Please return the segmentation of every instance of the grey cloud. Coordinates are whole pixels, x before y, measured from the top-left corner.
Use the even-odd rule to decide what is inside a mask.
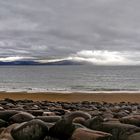
[[[140,45],[140,27],[139,25],[140,21],[140,17],[139,15],[140,11],[139,7],[140,1],[138,0],[96,0],[50,0],[23,0],[5,0],[0,2],[0,56],[14,56],[18,55],[25,56],[34,56],[39,58],[61,57],[68,56],[81,50],[99,50],[118,51],[118,52],[125,51],[129,51],[134,52],[140,50],[139,43]]]

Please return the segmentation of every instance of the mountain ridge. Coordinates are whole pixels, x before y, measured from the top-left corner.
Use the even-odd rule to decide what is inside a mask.
[[[6,62],[0,61],[0,65],[81,65],[81,63],[79,62],[72,61],[68,60],[64,60],[52,62],[41,63],[36,61],[33,61],[29,60],[31,61],[25,60],[23,61],[19,60],[21,61],[17,60],[19,61],[14,61]]]

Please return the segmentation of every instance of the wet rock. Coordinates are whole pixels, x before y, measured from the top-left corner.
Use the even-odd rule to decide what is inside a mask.
[[[127,124],[130,124],[135,125],[140,127],[140,115],[130,115],[125,117],[124,117],[120,119],[120,122]]]
[[[123,110],[127,110],[131,112],[133,107],[129,105],[125,105],[121,106],[122,111]]]
[[[13,124],[7,127],[8,128],[3,128],[3,130],[0,134],[0,140],[14,140],[12,136],[11,135],[11,130],[17,126],[19,124]]]
[[[83,128],[79,128],[74,131],[70,140],[110,140],[110,139],[112,135],[111,134],[98,131],[94,131],[89,129]]]
[[[78,123],[84,125],[85,125],[85,119],[81,117],[78,117],[73,120],[74,123]]]
[[[63,119],[58,121],[57,121],[55,125],[54,126],[50,128],[49,133],[50,136],[54,138],[57,138],[61,140],[68,140],[72,135],[75,129],[76,129],[74,124],[71,124],[73,123],[67,120]]]
[[[9,118],[9,122],[12,123],[20,123],[32,120],[33,118],[34,120],[34,116],[29,113],[25,112],[21,112],[17,114],[16,114]]]
[[[95,111],[90,111],[90,115],[93,117],[102,115],[103,113],[102,112],[98,110],[93,110]]]
[[[124,117],[128,115],[128,113],[124,111],[121,111],[117,113],[113,113],[114,117],[116,118],[120,118]]]
[[[111,118],[115,117],[114,116],[110,110],[106,111],[102,114],[102,117],[107,119]]]
[[[115,105],[115,106],[110,108],[111,111],[117,113],[121,110],[121,107],[117,105]]]
[[[103,123],[95,129],[101,131],[105,132],[113,134],[112,135],[112,136],[111,140],[127,140],[127,138],[131,135],[135,133],[140,132],[140,128],[133,125],[118,123],[114,123],[107,122]]]
[[[91,118],[91,117],[88,113],[81,111],[77,111],[75,112],[71,112],[73,113],[64,116],[61,120],[57,121],[55,125],[54,126],[50,128],[49,133],[51,137],[57,138],[61,140],[66,140],[70,138],[75,129],[77,129],[78,126],[72,123],[75,118],[80,117],[84,118],[85,120]]]
[[[89,118],[86,122],[85,120],[85,126],[89,128],[94,130],[95,129],[101,125],[104,121],[102,117],[98,116],[94,117],[90,119]]]
[[[48,128],[44,122],[40,120],[34,119],[36,120],[29,121],[31,122],[23,123],[21,124],[13,129],[12,128],[11,134],[14,139],[15,140],[43,140],[48,133]]]
[[[72,121],[76,118],[79,117],[81,117],[85,119],[86,120],[90,119],[91,117],[91,115],[89,113],[81,111],[74,111],[76,112],[72,112],[69,114],[64,116],[67,120]]]
[[[15,104],[16,102],[17,101],[13,101],[15,100],[8,98],[6,98],[3,100],[9,103]]]
[[[0,119],[2,119],[6,121],[8,121],[10,117],[11,117],[16,114],[20,112],[19,111],[11,110],[6,110],[8,111],[4,110],[6,111],[0,111]]]

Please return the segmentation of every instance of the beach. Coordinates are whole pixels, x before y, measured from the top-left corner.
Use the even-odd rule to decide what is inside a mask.
[[[34,93],[20,92],[0,92],[0,100],[7,98],[10,98],[16,100],[21,100],[26,99],[36,101],[42,101],[46,100],[51,101],[56,101],[73,102],[85,101],[100,102],[108,102],[112,103],[119,102],[133,102],[131,103],[138,102],[139,104],[140,100],[140,93],[136,92],[121,92],[115,92],[111,93],[109,92],[105,92],[83,93],[77,92],[73,93],[55,92],[38,92]]]
[[[105,140],[139,140],[140,134],[140,93],[132,92],[112,92],[106,92],[86,93],[80,92],[71,93],[65,92],[36,92],[32,93],[22,92],[0,92],[0,139],[3,140],[61,140],[96,140],[100,139]]]

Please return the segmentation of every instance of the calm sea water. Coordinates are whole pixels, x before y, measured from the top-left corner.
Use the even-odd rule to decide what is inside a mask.
[[[73,91],[71,92],[78,91],[85,91],[89,92],[98,91],[140,91],[140,67],[136,66],[92,66],[82,65],[74,66],[76,65],[72,66],[0,66],[0,91],[26,91],[31,92],[44,91]]]

